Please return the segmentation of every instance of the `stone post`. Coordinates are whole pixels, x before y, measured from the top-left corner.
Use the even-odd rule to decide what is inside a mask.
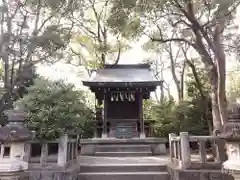
[[[201,141],[200,139],[199,144],[199,152],[201,163],[205,163],[207,160],[206,154],[205,141]]]
[[[2,143],[0,146],[1,150],[0,148],[0,158],[3,158],[4,151],[4,147]]]
[[[171,161],[174,155],[172,142],[172,138],[176,137],[176,134],[174,133],[170,133],[169,136],[169,147],[170,157]]]
[[[58,166],[62,167],[66,167],[67,165],[67,161],[68,145],[68,135],[66,134],[64,135],[63,135],[59,138],[58,151]]]
[[[40,163],[41,166],[45,166],[47,162],[48,152],[48,144],[44,142],[43,142],[41,146],[41,150]]]
[[[30,161],[31,153],[31,142],[30,144],[29,142],[25,144],[24,147],[24,154],[23,159],[25,162],[29,162]]]
[[[72,145],[71,152],[72,156],[72,160],[76,159],[75,158],[75,142],[73,142]]]
[[[223,163],[222,167],[225,173],[227,172],[229,174],[233,175],[234,179],[236,180],[240,180],[240,104],[235,104],[231,109],[231,110],[228,114],[228,122],[224,125],[223,129],[223,133],[220,135],[226,142],[226,147],[228,158],[228,160]]]
[[[182,161],[181,166],[183,169],[188,168],[191,164],[190,154],[190,150],[189,139],[188,132],[180,132],[180,138],[181,158]]]

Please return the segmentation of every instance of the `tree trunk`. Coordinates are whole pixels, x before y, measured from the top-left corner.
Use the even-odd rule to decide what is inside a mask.
[[[218,79],[216,71],[214,67],[213,67],[210,73],[209,72],[210,76],[211,90],[212,112],[213,124],[213,134],[215,134],[221,132],[222,126],[220,119],[220,114],[218,100]]]
[[[160,92],[161,90],[160,95],[160,103],[163,104],[164,100],[164,90],[163,83],[160,87]]]
[[[218,89],[218,75],[215,68],[212,68],[211,73],[210,71],[211,87],[211,94],[212,108],[212,112],[213,130],[213,135],[219,135],[219,134],[222,130],[221,116],[220,107],[219,109],[218,94],[219,96]],[[221,162],[226,161],[225,144],[223,140],[218,140],[220,141],[216,141],[213,145],[213,154],[214,158],[217,158],[216,153],[217,148],[218,148],[220,157],[219,157]]]
[[[184,61],[181,74],[180,79],[180,95],[179,97],[182,101],[184,98],[184,78],[186,65],[186,61]]]

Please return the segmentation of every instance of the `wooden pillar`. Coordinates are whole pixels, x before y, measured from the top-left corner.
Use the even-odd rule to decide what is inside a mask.
[[[98,110],[99,112],[98,107],[98,101],[99,100],[95,99],[95,107],[96,113],[94,125],[94,131],[93,138],[97,138],[97,123],[99,118],[98,117]]]
[[[140,115],[139,113],[140,119],[139,117],[140,123],[140,138],[145,138],[146,136],[144,130],[144,126],[143,111],[143,102],[142,93],[142,89],[140,90],[139,99],[139,111]]]
[[[107,96],[106,89],[104,89],[104,102],[103,115],[102,119],[103,121],[102,128],[103,126],[102,131],[102,138],[107,138],[108,137],[107,134]]]

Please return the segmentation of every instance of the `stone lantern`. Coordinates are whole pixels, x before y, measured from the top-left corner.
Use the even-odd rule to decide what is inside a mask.
[[[240,105],[239,103],[235,103],[231,108],[228,114],[228,122],[224,125],[223,130],[223,132],[221,136],[226,142],[226,147],[228,158],[228,160],[227,161],[223,163],[223,169],[225,173],[229,173],[234,176],[234,179],[236,180],[240,180]]]
[[[28,162],[30,155],[30,144],[27,142],[32,139],[32,138],[35,133],[30,131],[29,129],[24,126],[24,122],[26,115],[27,114],[20,110],[8,110],[4,112],[8,117],[8,123],[6,126],[0,127],[0,141],[1,145],[0,158],[0,174],[4,173],[4,174],[8,173],[17,172],[23,171],[28,169]]]

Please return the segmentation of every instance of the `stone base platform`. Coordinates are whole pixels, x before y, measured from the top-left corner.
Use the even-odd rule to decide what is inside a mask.
[[[81,155],[98,156],[122,157],[129,156],[147,156],[164,155],[167,153],[166,148],[167,139],[165,138],[135,138],[127,139],[105,138],[94,138],[92,139],[82,139],[80,140],[81,150]]]
[[[188,179],[196,180],[234,180],[233,176],[232,176],[228,174],[223,174],[221,169],[220,168],[218,169],[180,169],[176,167],[169,165],[168,166],[168,173],[170,177],[169,179],[174,180],[190,180]]]

